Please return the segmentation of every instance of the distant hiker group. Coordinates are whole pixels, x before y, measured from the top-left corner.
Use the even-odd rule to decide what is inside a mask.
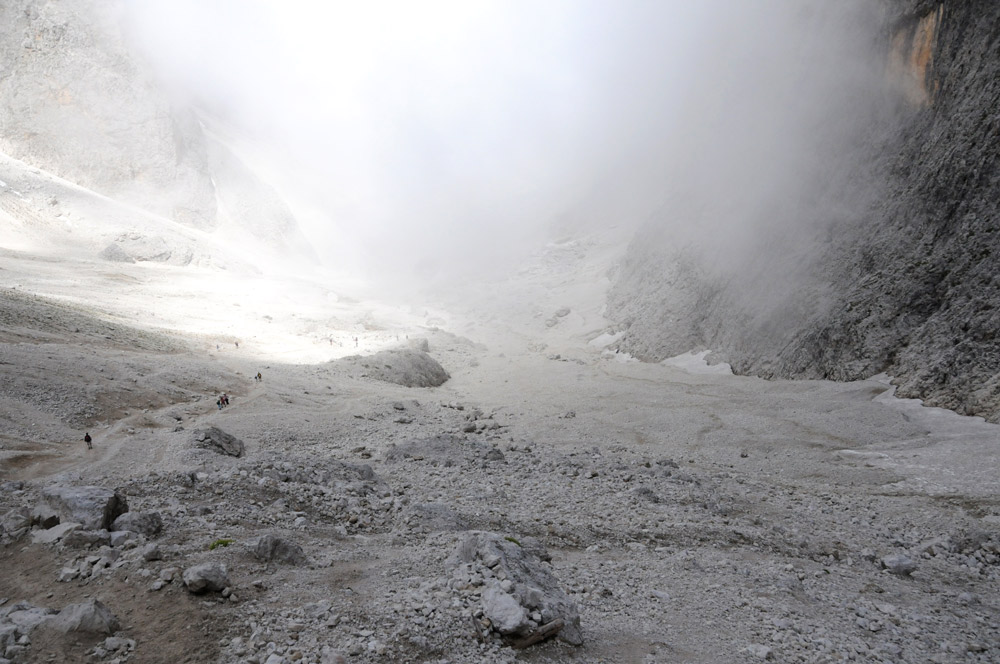
[[[262,375],[259,371],[254,378],[255,381],[258,382],[262,381]]]
[[[223,393],[217,400],[216,404],[218,409],[221,410],[225,407],[229,405],[229,399],[227,394]]]

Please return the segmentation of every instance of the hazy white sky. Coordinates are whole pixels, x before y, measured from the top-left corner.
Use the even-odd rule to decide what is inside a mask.
[[[708,200],[740,184],[758,190],[783,186],[790,173],[803,166],[801,144],[817,121],[816,112],[837,92],[850,43],[831,21],[815,19],[821,0],[704,0],[554,0],[321,2],[294,0],[133,0],[125,4],[133,35],[168,80],[220,110],[244,133],[270,145],[289,194],[312,200],[323,213],[322,222],[305,220],[321,254],[343,257],[345,248],[378,261],[382,269],[421,270],[430,276],[451,266],[482,269],[509,259],[526,239],[548,229],[554,219],[587,224],[634,224],[663,207],[682,178],[692,197]],[[745,207],[745,196],[737,195],[729,202]]]

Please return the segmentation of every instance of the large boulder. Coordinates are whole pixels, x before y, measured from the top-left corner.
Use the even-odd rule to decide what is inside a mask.
[[[126,498],[122,492],[95,486],[87,486],[71,487],[55,486],[47,488],[43,491],[43,496],[48,506],[58,513],[62,521],[70,521],[78,523],[85,529],[98,530],[108,530],[115,519],[129,510]]]
[[[63,633],[80,632],[110,635],[119,629],[119,621],[105,605],[96,599],[90,599],[83,602],[66,606],[57,614],[45,621],[45,626]]]
[[[414,348],[404,348],[380,351],[369,356],[349,356],[340,361],[361,369],[363,376],[408,387],[437,387],[449,380],[450,376],[438,362],[425,352]]]
[[[111,531],[129,531],[149,537],[157,535],[162,529],[162,520],[159,512],[126,512],[115,519],[110,528]]]
[[[303,565],[308,563],[308,559],[300,545],[296,543],[268,533],[259,539],[254,550],[255,555],[260,561],[268,562],[272,561],[294,565]]]
[[[231,585],[225,565],[217,562],[208,562],[189,567],[183,572],[182,579],[188,591],[194,594],[200,594],[208,592],[219,592]]]
[[[210,427],[206,429],[198,429],[193,432],[194,442],[200,447],[206,448],[221,454],[237,457],[242,456],[245,450],[245,446],[243,441],[227,433],[216,427]]]
[[[581,645],[583,641],[578,607],[561,588],[546,561],[550,558],[539,541],[526,537],[521,541],[489,532],[473,532],[466,537],[448,561],[451,570],[464,564],[478,568],[489,581],[482,595],[482,608],[485,616],[496,631],[513,642],[530,643],[538,635],[554,636],[572,645]]]

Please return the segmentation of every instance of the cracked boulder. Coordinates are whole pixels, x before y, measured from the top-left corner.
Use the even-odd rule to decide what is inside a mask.
[[[236,457],[242,456],[245,450],[245,446],[242,440],[223,431],[216,427],[210,427],[206,429],[198,429],[193,432],[194,441],[197,446],[214,451],[221,454]]]
[[[57,513],[62,521],[80,523],[83,529],[92,530],[108,530],[116,518],[129,510],[125,495],[121,492],[96,486],[79,486],[73,487],[55,486],[46,488],[43,492],[43,497],[48,506]]]
[[[578,607],[562,589],[548,562],[550,558],[541,543],[533,538],[517,539],[487,532],[473,532],[466,537],[447,562],[450,569],[465,565],[473,567],[488,580],[482,596],[482,610],[491,627],[514,645],[533,643],[553,636],[571,645],[582,645],[583,641]]]

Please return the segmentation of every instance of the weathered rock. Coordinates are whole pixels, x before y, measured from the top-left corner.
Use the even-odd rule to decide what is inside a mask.
[[[15,626],[20,633],[25,634],[31,631],[48,620],[55,614],[54,610],[47,608],[34,606],[26,602],[21,602],[13,607],[11,612],[6,616],[6,620]]]
[[[245,446],[243,441],[227,433],[216,427],[210,427],[206,429],[198,429],[193,432],[194,441],[199,446],[223,454],[236,457],[242,456],[245,450]]]
[[[908,576],[918,568],[916,562],[904,554],[892,554],[883,557],[881,560],[882,566],[892,574],[899,576]]]
[[[224,564],[216,562],[207,562],[187,568],[182,575],[183,581],[188,591],[194,594],[199,594],[207,592],[220,592],[225,588],[231,586],[226,567]]]
[[[83,602],[66,606],[56,615],[45,621],[45,626],[62,633],[77,632],[82,632],[104,634],[111,634],[119,629],[119,621],[109,609],[99,601],[92,598]]]
[[[31,514],[27,508],[14,508],[5,513],[0,520],[0,531],[12,539],[16,540],[22,537],[30,530],[31,524]]]
[[[65,522],[44,530],[36,530],[32,532],[32,542],[36,544],[41,544],[52,543],[64,538],[68,534],[80,528],[80,524],[69,522]]]
[[[303,565],[308,563],[308,559],[300,545],[294,542],[268,534],[260,538],[254,548],[255,555],[259,560],[267,562],[277,562],[294,565]]]
[[[412,348],[381,351],[369,356],[350,356],[337,361],[362,369],[362,375],[378,380],[409,387],[437,387],[449,380],[450,376],[438,362],[424,351]]]
[[[85,530],[78,528],[72,530],[61,538],[64,546],[71,548],[89,548],[96,545],[101,546],[110,545],[110,533],[106,530]]]
[[[142,548],[141,553],[143,560],[148,561],[153,561],[162,560],[162,552],[158,545],[154,543],[149,543]]]
[[[60,523],[59,514],[48,505],[40,504],[33,507],[31,515],[32,525],[45,529],[51,528]]]
[[[492,569],[496,577],[505,579],[502,585],[491,585],[483,594],[483,612],[501,634],[510,637],[524,637],[540,626],[562,619],[564,625],[557,633],[558,638],[573,645],[581,645],[583,641],[578,608],[560,587],[558,581],[544,562],[543,557],[548,557],[540,543],[530,538],[524,538],[524,543],[493,533],[475,532],[466,537],[447,563],[450,568],[469,563],[482,565]],[[540,620],[532,621],[527,617],[537,613]]]
[[[128,511],[128,506],[124,493],[96,486],[68,487],[56,486],[47,488],[43,492],[43,496],[48,505],[59,514],[62,520],[80,523],[83,528],[97,530],[101,529],[108,530],[115,518]]]
[[[162,520],[159,512],[126,512],[115,519],[110,528],[111,531],[129,531],[141,534],[147,537],[152,537],[158,534],[162,529]]]
[[[504,591],[495,582],[482,595],[483,610],[484,614],[490,621],[494,629],[503,635],[522,634],[530,628],[529,620],[527,611],[514,596]]]

